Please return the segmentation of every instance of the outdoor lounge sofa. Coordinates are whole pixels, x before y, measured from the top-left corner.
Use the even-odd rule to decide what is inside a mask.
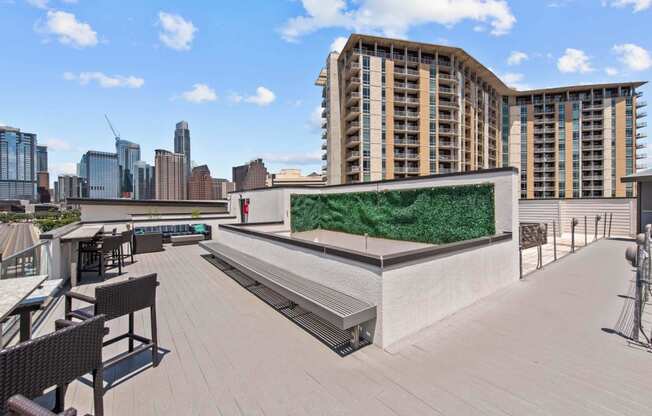
[[[135,234],[136,236],[144,234],[159,233],[162,235],[163,241],[165,243],[170,243],[172,235],[173,236],[200,234],[204,235],[204,240],[208,240],[212,239],[212,230],[210,225],[206,224],[177,224],[173,225],[143,226],[135,227]]]

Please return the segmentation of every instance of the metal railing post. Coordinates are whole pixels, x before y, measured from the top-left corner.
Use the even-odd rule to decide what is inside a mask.
[[[553,247],[554,261],[557,261],[557,256],[556,237],[556,223],[553,219]]]
[[[595,218],[594,241],[597,241],[598,237],[598,231],[599,221],[601,220],[601,216],[597,214]]]
[[[587,216],[584,216],[584,232],[585,242],[584,240],[585,245],[586,247],[588,243],[587,236]]]
[[[604,215],[603,228],[603,238],[607,237],[606,236],[607,217],[607,213],[605,211]]]
[[[634,318],[631,336],[633,341],[638,342],[642,324],[642,310],[643,306],[642,301],[643,278],[644,268],[646,261],[647,254],[645,250],[645,240],[648,238],[642,233],[637,235],[636,246],[632,246],[627,249],[625,256],[626,258],[636,270],[635,292],[634,299]]]
[[[611,236],[612,221],[613,217],[613,213],[610,213],[610,216],[608,230],[608,238],[612,237]]]
[[[571,252],[574,253],[575,253],[575,227],[577,226],[578,222],[577,218],[572,218],[571,223]]]

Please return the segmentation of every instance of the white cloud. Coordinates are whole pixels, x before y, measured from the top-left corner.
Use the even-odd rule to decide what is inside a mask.
[[[32,6],[35,7],[42,9],[47,9],[49,0],[26,0],[27,3]]]
[[[190,50],[195,33],[198,29],[194,26],[192,22],[178,15],[168,13],[160,11],[159,14],[159,23],[163,30],[159,34],[160,41],[167,46],[176,50]]]
[[[627,68],[633,71],[642,71],[652,67],[652,58],[650,54],[646,49],[634,44],[621,44],[613,46],[613,50],[619,57],[619,61],[623,63]]]
[[[37,31],[47,35],[51,35],[57,37],[58,41],[63,44],[79,48],[90,47],[97,45],[98,41],[97,34],[88,23],[78,21],[74,14],[61,11],[49,10],[46,16],[45,24],[37,23]]]
[[[590,58],[581,50],[571,48],[567,48],[564,55],[559,58],[557,62],[557,67],[560,72],[565,73],[587,73],[593,71],[593,69],[590,64]]]
[[[62,163],[50,164],[49,166],[50,176],[53,181],[57,179],[59,175],[70,174],[76,174],[77,163],[71,162],[64,162]]]
[[[486,27],[482,25],[476,25],[473,27],[473,31],[478,32],[482,32],[486,31]]]
[[[621,8],[629,6],[633,6],[633,12],[639,12],[648,9],[652,4],[652,0],[614,0],[610,1],[603,1],[603,5],[609,5],[612,7],[617,7]]]
[[[330,47],[330,51],[341,52],[345,45],[348,39],[349,38],[343,37],[338,37],[331,43]]]
[[[244,98],[243,96],[235,92],[231,92],[228,96],[228,100],[233,103],[237,104],[241,102]]]
[[[529,57],[525,52],[517,51],[512,51],[509,56],[507,60],[507,64],[511,66],[520,64],[524,61],[528,59]]]
[[[301,0],[306,15],[290,18],[281,29],[281,36],[288,41],[295,41],[302,36],[324,28],[339,27],[356,32],[379,33],[393,37],[404,37],[411,27],[424,24],[435,23],[450,27],[464,20],[470,20],[491,25],[491,35],[506,35],[511,29],[516,21],[506,0],[359,0],[355,1],[337,0],[328,1],[318,0]]]
[[[605,73],[609,76],[613,76],[618,75],[619,72],[618,69],[611,67],[606,67],[605,69]]]
[[[262,158],[267,162],[278,163],[290,165],[308,165],[317,164],[321,162],[321,155],[319,151],[314,152],[300,153],[276,154],[271,154],[263,155]]]
[[[62,75],[64,79],[70,81],[78,81],[80,85],[87,85],[93,82],[95,82],[103,88],[114,88],[118,87],[135,88],[141,88],[145,82],[143,78],[132,76],[124,76],[120,75],[110,76],[100,72],[83,72],[76,74],[70,72],[66,72]]]
[[[72,150],[72,148],[71,144],[63,140],[55,138],[50,138],[45,141],[45,144],[48,148],[48,150],[61,151],[68,151]]]
[[[519,90],[525,90],[530,88],[527,84],[523,83],[524,75],[520,73],[504,73],[498,77],[507,85],[512,88]]]
[[[310,128],[316,131],[320,131],[323,120],[322,114],[323,110],[321,106],[316,106],[310,114],[309,123]]]
[[[188,102],[195,103],[202,103],[209,102],[217,100],[217,95],[214,90],[207,85],[202,83],[198,83],[193,85],[193,89],[182,93],[181,98]]]
[[[259,106],[266,106],[272,103],[276,98],[275,94],[270,90],[262,86],[258,86],[256,90],[256,95],[248,96],[243,101],[250,103],[255,104]]]
[[[0,126],[8,126],[8,124],[6,122],[0,121]]]

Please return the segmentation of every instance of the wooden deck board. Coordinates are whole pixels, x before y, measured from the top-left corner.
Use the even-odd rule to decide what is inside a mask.
[[[159,273],[158,316],[160,347],[166,351],[158,368],[147,368],[108,390],[105,396],[106,415],[354,415],[365,414],[392,415],[637,415],[649,413],[652,397],[648,392],[652,369],[649,353],[628,345],[624,338],[601,331],[614,326],[624,302],[619,296],[630,288],[630,270],[622,256],[627,243],[603,240],[483,300],[385,351],[372,345],[342,358],[200,257],[203,252],[198,246],[167,247],[165,252],[137,255],[135,264],[126,266],[127,273],[110,281],[153,272]],[[66,403],[84,412],[92,411],[91,387],[78,381],[70,385]],[[149,363],[147,353],[106,372],[107,379],[135,371]],[[149,311],[136,314],[136,330],[149,337]],[[54,320],[63,316],[63,302],[59,303],[38,332],[50,331]],[[126,319],[109,322],[113,334],[126,330]],[[106,349],[106,357],[126,349],[125,340]],[[94,284],[78,287],[80,292],[92,295]]]

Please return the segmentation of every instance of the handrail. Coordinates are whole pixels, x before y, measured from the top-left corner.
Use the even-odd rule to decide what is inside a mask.
[[[24,254],[35,249],[36,248],[50,243],[50,241],[46,240],[41,240],[40,242],[36,244],[26,248],[9,256],[5,258],[0,258],[0,264],[5,263],[19,257]]]

